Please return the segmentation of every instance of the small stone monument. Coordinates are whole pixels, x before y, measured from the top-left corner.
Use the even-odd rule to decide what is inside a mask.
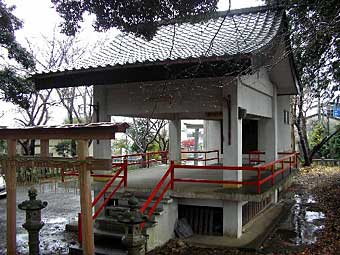
[[[37,194],[37,189],[31,187],[28,192],[29,200],[25,200],[25,201],[18,205],[18,208],[26,211],[26,222],[22,226],[28,231],[29,237],[29,254],[34,255],[39,254],[39,233],[40,229],[45,225],[41,220],[41,209],[45,208],[48,203],[40,200],[36,200]]]
[[[146,238],[143,234],[141,224],[147,222],[147,217],[140,212],[139,203],[138,199],[132,195],[129,199],[128,203],[130,210],[120,215],[118,221],[126,225],[127,225],[125,236],[122,241],[127,248],[129,255],[145,255],[145,248]]]

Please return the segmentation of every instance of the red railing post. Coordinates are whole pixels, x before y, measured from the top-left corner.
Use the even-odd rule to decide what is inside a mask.
[[[292,170],[292,158],[290,155],[289,160],[289,164],[290,174]]]
[[[274,185],[275,181],[274,170],[275,172],[274,164],[272,165],[271,166],[272,180],[272,185]]]
[[[282,175],[281,173],[283,179],[284,177],[284,160],[282,160],[281,163]]]
[[[123,179],[124,177],[124,185],[125,189],[127,186],[127,182],[128,168],[128,162],[125,158],[123,165],[124,169],[123,171],[124,175]]]
[[[174,161],[171,161],[170,167],[171,171],[170,169],[171,173],[170,174],[171,190],[174,190]]]
[[[82,220],[81,213],[78,213],[78,240],[81,247],[82,245]]]
[[[261,182],[260,184],[261,178],[261,170],[258,166],[257,171],[257,193],[260,194],[261,190]]]

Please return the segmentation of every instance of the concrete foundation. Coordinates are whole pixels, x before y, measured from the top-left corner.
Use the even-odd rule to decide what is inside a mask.
[[[147,235],[148,233],[149,237],[147,241],[147,251],[149,251],[153,249],[158,246],[160,246],[166,243],[170,239],[175,237],[174,234],[174,230],[176,222],[178,218],[178,206],[177,201],[175,198],[172,202],[172,203],[162,205],[164,209],[163,213],[155,218],[156,222],[156,226],[152,227],[147,230]]]

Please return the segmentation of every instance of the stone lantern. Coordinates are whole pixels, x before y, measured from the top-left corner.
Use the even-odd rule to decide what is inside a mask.
[[[25,201],[18,205],[18,208],[26,211],[26,222],[22,226],[28,231],[29,237],[29,254],[34,255],[39,254],[39,233],[40,229],[45,225],[41,220],[41,209],[45,208],[48,203],[40,200],[36,200],[37,194],[37,189],[31,187],[28,192],[29,200],[25,200]]]
[[[130,210],[120,215],[118,221],[126,225],[127,225],[125,236],[122,241],[127,248],[129,255],[145,255],[145,248],[146,238],[143,234],[141,224],[147,222],[147,216],[141,213],[139,209],[139,202],[137,198],[133,196],[131,196],[128,201],[129,208]]]

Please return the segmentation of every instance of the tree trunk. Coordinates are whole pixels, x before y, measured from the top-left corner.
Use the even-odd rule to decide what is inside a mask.
[[[304,166],[309,166],[311,165],[311,161],[309,155],[309,147],[306,132],[306,121],[303,115],[303,92],[301,88],[300,94],[297,97],[298,114],[296,118],[296,122],[295,124],[297,128],[298,133],[300,142],[302,156],[304,160]]]

